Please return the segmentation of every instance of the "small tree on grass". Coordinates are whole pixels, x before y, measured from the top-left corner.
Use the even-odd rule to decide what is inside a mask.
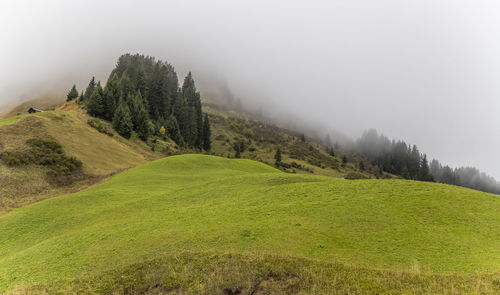
[[[359,164],[359,168],[362,172],[363,171],[365,170],[365,166],[363,161],[360,161]]]
[[[305,142],[306,141],[304,133],[303,135],[302,133],[300,138],[302,142]]]
[[[276,152],[274,157],[275,159],[275,166],[278,167],[281,165],[282,158],[281,153],[281,151],[279,147],[278,148]]]
[[[241,158],[241,144],[239,142],[235,142],[237,143],[234,143],[233,148],[235,151],[235,158]]]
[[[78,97],[78,95],[79,95],[77,90],[76,89],[76,85],[73,85],[73,86],[69,92],[68,91],[67,97],[67,101],[70,101]]]
[[[342,165],[341,163],[342,167],[346,167],[347,161],[347,157],[344,155],[342,158]]]
[[[159,132],[163,139],[165,136],[166,130],[164,126],[161,126],[159,130]]]

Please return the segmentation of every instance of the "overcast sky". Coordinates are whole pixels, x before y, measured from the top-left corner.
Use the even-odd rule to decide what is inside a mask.
[[[359,136],[364,129],[375,128],[390,137],[416,144],[432,158],[438,158],[445,164],[475,166],[500,179],[500,1],[426,0],[412,1],[396,0],[264,1],[143,1],[36,1],[6,0],[0,2],[0,107],[24,95],[30,95],[42,85],[49,87],[63,84],[69,88],[74,80],[81,90],[92,75],[105,79],[122,53],[143,53],[167,60],[174,65],[180,74],[192,69],[194,76],[212,74],[223,77],[237,96],[258,101],[268,101],[284,105],[284,109],[305,119],[322,122],[353,137]]]

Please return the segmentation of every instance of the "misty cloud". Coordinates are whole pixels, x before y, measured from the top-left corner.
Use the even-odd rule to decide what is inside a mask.
[[[127,52],[151,55],[172,63],[181,76],[191,69],[195,78],[202,81],[219,81],[230,89],[231,93],[253,107],[271,105],[270,115],[286,114],[356,137],[365,129],[374,128],[390,137],[416,144],[431,157],[451,166],[476,166],[500,179],[500,168],[497,153],[500,142],[500,54],[500,4],[496,1],[400,1],[396,0],[310,1],[201,1],[43,1],[3,1],[0,5],[0,30],[3,41],[0,47],[0,108],[23,96],[35,95],[38,90],[58,88],[62,94],[75,82],[81,90],[92,75],[104,81],[120,55]]]

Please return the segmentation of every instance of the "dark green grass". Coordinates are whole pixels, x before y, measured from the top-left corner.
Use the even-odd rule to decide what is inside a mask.
[[[488,292],[494,291],[495,281],[489,279],[484,283],[483,276],[490,278],[500,267],[500,202],[497,196],[454,186],[401,180],[345,180],[317,176],[285,174],[273,168],[251,160],[233,160],[203,155],[182,155],[163,159],[132,169],[88,190],[43,201],[0,216],[0,290],[11,290],[16,287],[30,285],[57,286],[61,280],[109,275],[112,286],[119,283],[111,273],[129,272],[128,267],[157,259],[168,261],[173,257],[187,253],[231,253],[259,261],[273,258],[265,257],[289,257],[291,267],[300,260],[317,266],[318,273],[309,275],[319,281],[310,286],[327,287],[329,265],[344,265],[343,269],[369,270],[371,276],[381,273],[395,276],[402,272],[416,276],[452,278],[449,286],[464,284],[470,291],[483,282]],[[207,272],[197,271],[200,281],[212,282],[210,275],[217,275],[217,266],[207,266]],[[412,283],[396,279],[402,290],[414,290]],[[258,280],[263,276],[249,274],[247,280]],[[315,293],[303,284],[300,290]],[[345,278],[355,280],[356,272]],[[187,284],[187,291],[197,289]],[[179,274],[189,275],[187,270]],[[302,272],[295,270],[295,276]]]

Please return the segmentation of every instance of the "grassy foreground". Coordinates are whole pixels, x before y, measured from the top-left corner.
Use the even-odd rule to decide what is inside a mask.
[[[249,160],[234,160],[202,155],[184,155],[166,158],[140,166],[118,175],[106,182],[79,193],[53,198],[18,209],[0,217],[0,291],[67,293],[71,292],[140,293],[178,292],[191,293],[294,293],[495,293],[500,292],[500,214],[500,199],[493,195],[446,185],[399,180],[359,180],[353,181],[316,176],[286,174],[264,164]]]

